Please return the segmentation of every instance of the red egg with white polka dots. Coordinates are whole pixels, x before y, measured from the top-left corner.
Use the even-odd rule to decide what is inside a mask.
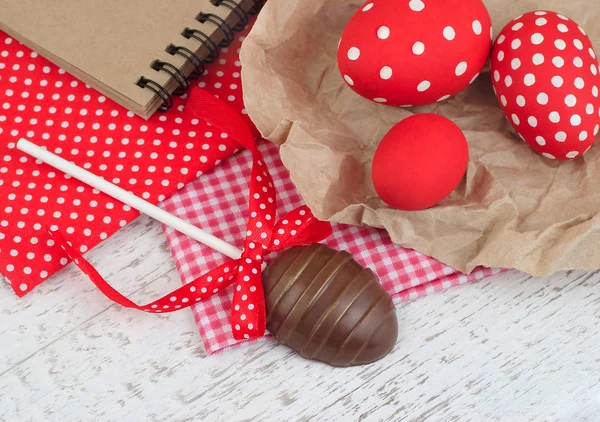
[[[357,12],[349,22],[342,36],[338,50],[338,66],[344,80],[356,93],[372,101],[394,106],[420,106],[445,100],[463,90],[478,77],[488,58],[491,46],[492,24],[488,11],[481,0],[462,0],[458,1],[440,0],[369,0]]]
[[[600,78],[597,55],[589,38],[582,27],[568,17],[549,11],[534,11],[521,16],[510,22],[499,34],[492,51],[491,74],[494,90],[506,116],[513,127],[526,142],[538,153],[549,159],[570,160],[581,156],[590,149],[600,129],[600,100],[599,96]]]

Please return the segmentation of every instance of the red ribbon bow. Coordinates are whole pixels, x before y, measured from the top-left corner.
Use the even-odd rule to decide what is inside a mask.
[[[319,242],[331,234],[331,224],[317,220],[306,206],[297,208],[275,224],[276,206],[276,194],[271,176],[257,147],[251,132],[239,114],[227,104],[205,91],[197,88],[191,92],[186,109],[197,118],[202,119],[233,137],[243,146],[252,152],[253,161],[250,191],[249,218],[243,252],[240,258],[226,263],[204,274],[192,282],[149,304],[141,306],[135,303],[114,289],[76,249],[57,232],[49,232],[57,243],[74,262],[107,297],[123,306],[151,313],[167,313],[186,308],[221,291],[233,284],[234,288],[231,315],[230,319],[234,338],[238,340],[257,338],[264,335],[266,327],[266,308],[261,273],[264,257],[270,253],[293,246]]]

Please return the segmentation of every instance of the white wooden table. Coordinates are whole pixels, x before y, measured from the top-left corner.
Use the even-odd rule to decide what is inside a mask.
[[[0,421],[320,421],[563,421],[600,420],[600,273],[574,272],[536,280],[515,271],[403,305],[398,310],[401,334],[394,352],[383,361],[363,368],[335,369],[305,360],[270,340],[205,357],[191,312],[186,311],[166,316],[151,316],[122,308],[109,302],[71,265],[27,297],[19,301],[5,283],[0,283]],[[158,224],[143,216],[87,255],[111,282],[138,301],[151,300],[180,282]]]

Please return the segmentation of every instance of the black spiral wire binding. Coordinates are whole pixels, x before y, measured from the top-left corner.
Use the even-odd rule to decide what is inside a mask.
[[[249,21],[249,16],[247,12],[243,9],[237,1],[233,0],[211,0],[211,3],[216,6],[222,6],[226,7],[236,14],[239,19],[239,23],[234,26],[234,31],[241,31],[245,28]]]
[[[224,19],[217,15],[210,13],[205,13],[201,12],[196,18],[200,23],[210,22],[216,25],[223,34],[224,38],[219,44],[220,47],[228,47],[233,41],[235,37],[235,31]]]
[[[182,46],[176,46],[172,44],[167,47],[166,52],[172,55],[178,55],[184,58],[193,65],[193,70],[188,77],[189,80],[193,80],[197,79],[204,74],[205,68],[203,60],[199,58],[196,54],[186,47]]]
[[[258,13],[264,5],[264,0],[255,0],[253,1],[254,5],[249,11],[248,13],[252,15],[254,15]]]
[[[180,96],[185,94],[189,90],[190,86],[189,82],[185,75],[175,66],[168,62],[160,61],[161,60],[156,60],[151,64],[151,68],[157,71],[163,71],[168,74],[171,78],[175,80],[179,86],[174,92],[174,94]]]
[[[158,111],[164,112],[169,110],[174,104],[172,95],[167,91],[164,87],[153,80],[146,78],[142,76],[136,84],[142,88],[148,88],[161,98],[163,102]]]
[[[209,64],[214,62],[218,58],[219,54],[219,48],[215,42],[207,35],[203,32],[197,29],[185,28],[183,32],[182,31],[182,36],[187,39],[191,39],[192,38],[198,41],[203,45],[209,50],[209,54],[204,60],[204,62]]]
[[[183,96],[190,88],[190,81],[198,78],[205,73],[205,64],[213,63],[219,56],[219,47],[223,48],[229,46],[235,37],[235,33],[244,30],[250,19],[249,15],[258,13],[264,4],[264,0],[252,0],[254,6],[247,12],[242,8],[239,1],[233,0],[211,0],[212,5],[226,7],[239,18],[238,24],[232,26],[217,14],[201,12],[196,18],[200,23],[211,22],[222,32],[224,38],[218,45],[205,33],[197,29],[185,28],[181,34],[184,38],[198,40],[208,51],[208,56],[201,60],[196,53],[184,46],[169,45],[166,49],[167,53],[185,58],[194,68],[188,77],[175,65],[161,60],[155,60],[150,67],[157,72],[164,72],[179,85],[172,94],[164,87],[152,79],[142,76],[135,84],[140,87],[149,89],[163,101],[158,110],[163,112],[169,110],[174,104],[173,95]]]

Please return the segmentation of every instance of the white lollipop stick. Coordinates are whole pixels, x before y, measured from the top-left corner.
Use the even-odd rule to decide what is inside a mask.
[[[75,178],[84,183],[116,199],[176,230],[200,242],[233,259],[241,257],[242,251],[220,239],[173,215],[92,173],[48,151],[25,139],[20,139],[17,144],[18,149]]]

